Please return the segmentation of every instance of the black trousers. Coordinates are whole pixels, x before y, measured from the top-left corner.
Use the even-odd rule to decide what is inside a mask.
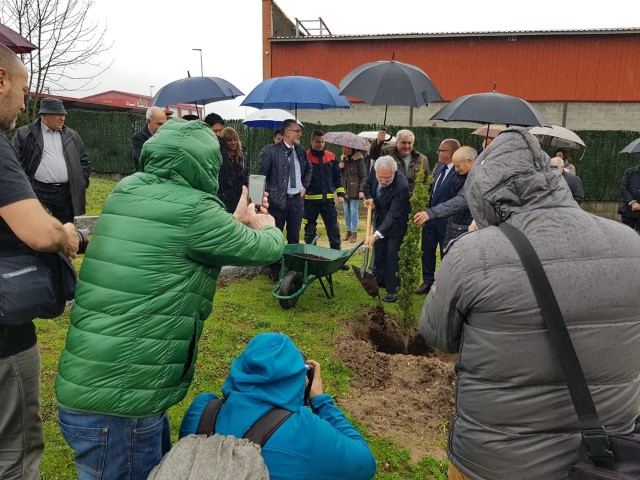
[[[54,184],[43,183],[31,178],[32,187],[38,198],[45,208],[56,218],[63,223],[73,223],[74,219],[74,214],[71,196],[70,188],[68,183]]]
[[[634,229],[638,232],[640,233],[640,218],[631,217],[627,216],[621,216],[621,222],[626,225]]]
[[[336,207],[333,199],[327,199],[325,200],[305,200],[304,205],[304,213],[303,217],[306,222],[304,230],[304,239],[305,243],[310,244],[317,234],[317,222],[318,216],[321,216],[327,232],[330,248],[340,250],[341,242],[340,230]]]

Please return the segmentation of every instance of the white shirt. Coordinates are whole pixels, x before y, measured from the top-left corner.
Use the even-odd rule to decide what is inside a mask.
[[[68,183],[68,173],[63,150],[62,139],[62,132],[51,129],[41,122],[41,127],[43,139],[43,148],[41,161],[34,175],[35,180],[44,183]]]

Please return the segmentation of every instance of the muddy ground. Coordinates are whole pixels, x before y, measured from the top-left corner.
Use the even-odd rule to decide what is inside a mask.
[[[425,344],[420,334],[416,331],[406,339],[392,318],[386,315],[382,307],[377,307],[362,318],[353,318],[340,335],[334,339],[336,355],[355,372],[351,383],[352,394],[338,398],[338,403],[374,434],[387,438],[410,452],[413,462],[426,455],[442,459],[446,457],[447,428],[454,411],[454,366],[456,355],[443,354]],[[404,343],[408,343],[411,354],[397,353],[404,350]]]

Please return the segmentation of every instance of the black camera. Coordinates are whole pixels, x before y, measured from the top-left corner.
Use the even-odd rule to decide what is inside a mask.
[[[76,232],[78,236],[79,242],[79,248],[77,253],[80,254],[84,254],[89,243],[89,239],[90,233],[88,229],[76,229]]]
[[[309,396],[314,376],[314,366],[310,364],[305,364],[306,371],[306,375],[308,379],[308,381],[304,394],[304,403],[305,405],[309,405]]]

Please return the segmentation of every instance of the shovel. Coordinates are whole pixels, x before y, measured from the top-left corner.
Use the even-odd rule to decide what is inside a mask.
[[[368,294],[374,298],[379,296],[379,288],[373,274],[368,269],[370,250],[371,249],[365,246],[364,261],[362,267],[358,268],[356,265],[352,265],[353,270],[358,280],[361,284],[366,292]],[[372,209],[374,204],[369,204],[367,212],[366,234],[365,239],[369,238],[371,231]]]

